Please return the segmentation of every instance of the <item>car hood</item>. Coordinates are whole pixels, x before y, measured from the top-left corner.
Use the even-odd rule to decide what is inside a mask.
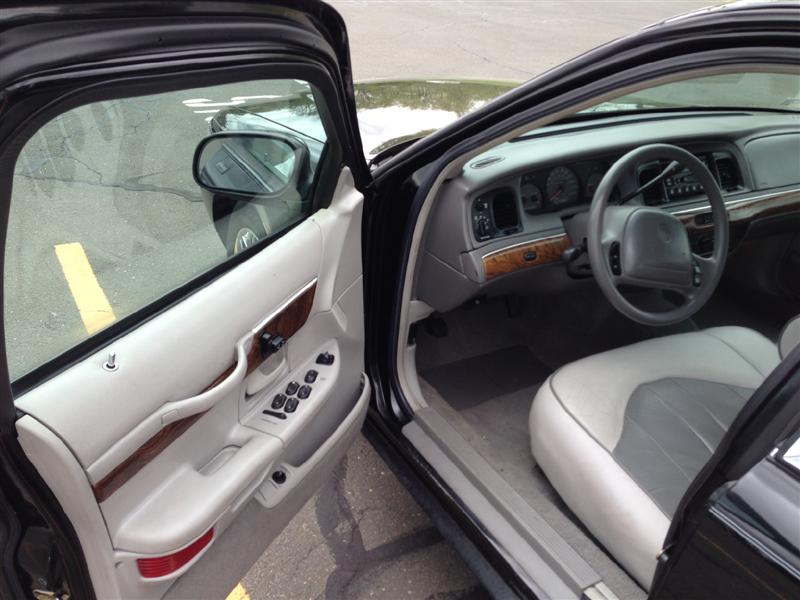
[[[363,82],[354,85],[359,127],[366,159],[369,160],[381,152],[397,144],[422,137],[448,124],[518,85],[512,81],[447,80],[387,80]],[[308,86],[297,90],[292,96],[272,101],[259,100],[245,103],[220,112],[213,119],[212,130],[261,129],[282,125],[306,136],[313,155],[318,154],[325,136]]]
[[[422,137],[450,123],[518,85],[517,83],[501,81],[448,80],[399,80],[366,82],[354,84],[359,128],[366,158],[370,159],[385,150],[399,143]]]

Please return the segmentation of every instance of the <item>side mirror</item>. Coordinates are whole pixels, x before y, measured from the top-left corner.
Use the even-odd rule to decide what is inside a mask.
[[[288,188],[297,189],[300,176],[306,168],[309,154],[306,144],[298,138],[276,132],[231,131],[212,134],[204,138],[196,148],[193,163],[193,175],[197,184],[210,192],[249,196],[268,196],[280,194]]]

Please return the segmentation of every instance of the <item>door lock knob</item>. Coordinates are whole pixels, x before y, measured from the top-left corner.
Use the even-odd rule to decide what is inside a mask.
[[[276,353],[285,345],[286,341],[282,336],[270,334],[269,332],[263,332],[259,338],[260,349],[263,358],[266,358]]]

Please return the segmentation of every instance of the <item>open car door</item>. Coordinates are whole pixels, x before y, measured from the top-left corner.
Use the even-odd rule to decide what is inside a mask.
[[[91,588],[97,598],[224,597],[329,474],[359,431],[370,399],[370,384],[363,372],[364,349],[361,236],[362,193],[369,176],[358,135],[345,29],[337,13],[320,2],[143,2],[0,2],[0,196],[2,207],[5,359],[1,361],[4,463],[42,497],[50,497],[82,554]],[[31,532],[20,531],[15,547]]]

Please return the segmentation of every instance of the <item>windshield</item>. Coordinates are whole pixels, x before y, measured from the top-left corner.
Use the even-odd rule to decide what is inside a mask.
[[[634,111],[640,110],[713,108],[722,109],[753,109],[775,111],[791,111],[800,112],[800,76],[796,74],[751,72],[700,77],[657,86],[621,96],[613,100],[602,103],[581,111],[580,113]]]

